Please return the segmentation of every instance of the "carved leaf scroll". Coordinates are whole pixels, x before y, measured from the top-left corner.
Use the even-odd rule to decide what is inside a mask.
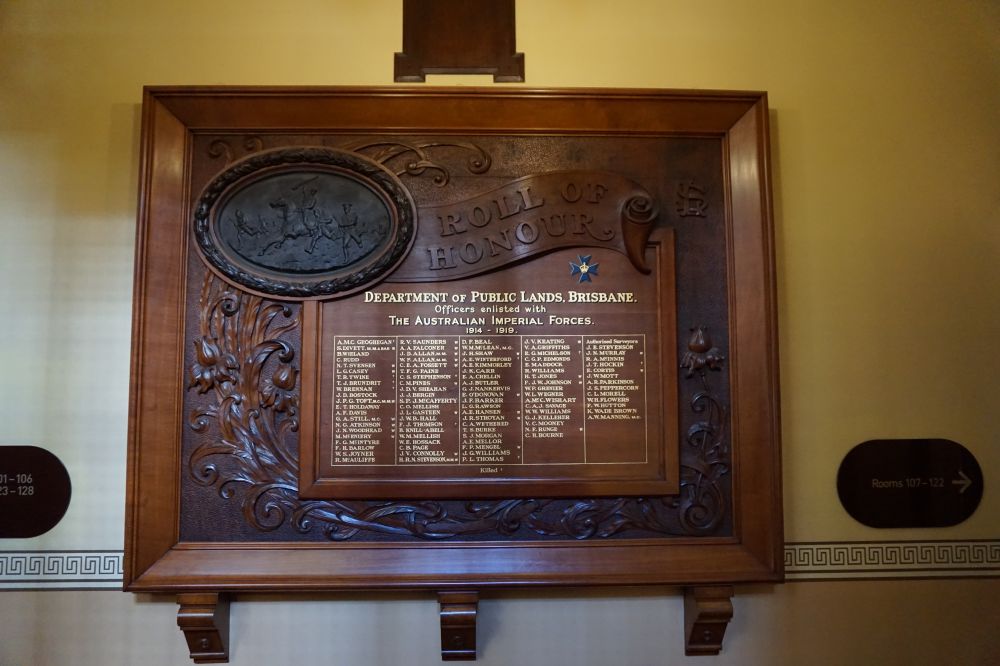
[[[297,492],[298,371],[295,350],[285,338],[300,322],[291,307],[232,289],[208,273],[201,294],[199,336],[193,341],[196,356],[189,370],[188,390],[213,396],[210,406],[192,411],[189,426],[204,439],[187,460],[191,478],[200,485],[214,487],[222,499],[239,501],[246,523],[261,531],[275,530],[287,522],[303,535],[319,528],[328,540],[346,541],[364,533],[433,540],[494,534],[512,536],[526,532],[541,537],[581,539],[606,538],[634,531],[664,535],[704,535],[714,533],[722,523],[728,507],[719,479],[729,471],[729,450],[724,438],[725,407],[710,389],[705,370],[719,370],[724,359],[701,328],[694,334],[683,362],[690,378],[697,374],[703,387],[691,397],[691,411],[704,417],[690,426],[681,456],[680,494],[666,497],[591,498],[575,500],[505,499],[492,501],[442,502],[299,500]]]
[[[385,166],[393,165],[397,176],[408,176],[419,177],[428,172],[433,173],[432,180],[435,186],[443,187],[450,182],[451,172],[443,162],[432,158],[433,150],[437,148],[457,148],[470,153],[465,163],[466,168],[471,174],[478,175],[484,174],[491,168],[492,158],[481,146],[472,143],[456,141],[450,142],[435,141],[427,142],[411,142],[378,140],[351,144],[341,147],[345,150],[364,155]]]
[[[208,156],[214,159],[223,158],[226,165],[232,163],[235,158],[235,153],[230,141],[222,139],[217,139],[212,141],[207,150]],[[242,143],[242,147],[246,155],[263,150],[263,141],[260,137],[251,135],[245,137]]]

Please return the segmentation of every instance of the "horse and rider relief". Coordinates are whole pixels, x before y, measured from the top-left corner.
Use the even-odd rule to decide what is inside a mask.
[[[309,272],[329,270],[351,265],[369,254],[386,240],[390,225],[388,210],[380,197],[359,182],[328,173],[318,173],[304,178],[288,174],[261,180],[236,194],[223,207],[219,232],[230,248],[251,263],[275,269]]]

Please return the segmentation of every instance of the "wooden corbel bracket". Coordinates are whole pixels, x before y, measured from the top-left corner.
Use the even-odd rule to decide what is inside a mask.
[[[686,656],[715,655],[719,654],[727,626],[733,615],[732,597],[734,592],[732,586],[700,586],[684,588],[685,638],[685,652]]]
[[[184,634],[192,658],[195,663],[229,663],[229,600],[226,595],[217,593],[178,594],[178,607],[177,624]]]
[[[441,658],[446,661],[459,660],[476,660],[477,652],[476,640],[478,601],[478,593],[474,591],[449,591],[438,593],[441,634]]]
[[[516,39],[515,0],[491,0],[487,2],[469,2],[465,0],[403,0],[403,51],[395,54],[394,77],[397,82],[424,82],[426,74],[492,74],[495,82],[523,82],[525,78],[524,54],[515,50]]]

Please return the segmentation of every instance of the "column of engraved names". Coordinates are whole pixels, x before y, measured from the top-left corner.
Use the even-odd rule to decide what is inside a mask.
[[[382,380],[381,370],[394,367],[396,349],[395,339],[390,337],[352,337],[336,336],[334,340],[333,389],[333,443],[331,465],[369,464],[393,464],[395,456],[392,446],[383,444],[386,434],[391,432],[395,409],[395,388],[391,381]]]
[[[396,378],[397,393],[396,440],[398,464],[457,464],[459,460],[458,433],[458,382],[457,367],[458,339],[453,337],[400,337],[398,341],[397,373]]]
[[[584,336],[584,390],[586,414],[585,427],[587,443],[587,462],[643,462],[647,459],[646,440],[646,386],[645,335]]]
[[[460,340],[460,372],[461,404],[460,409],[461,455],[463,463],[484,465],[520,462],[520,345],[518,337],[510,336],[464,337]]]
[[[582,361],[582,336],[523,336],[522,341],[523,350],[522,369],[524,462],[532,464],[585,462],[585,438],[583,430]]]

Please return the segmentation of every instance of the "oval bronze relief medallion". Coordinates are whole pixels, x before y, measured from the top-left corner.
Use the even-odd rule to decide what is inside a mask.
[[[403,260],[414,240],[416,212],[412,199],[395,175],[370,159],[357,154],[321,147],[276,149],[256,154],[227,167],[208,184],[195,207],[194,224],[197,246],[208,264],[226,280],[251,291],[288,299],[326,298],[350,294],[382,280]]]

